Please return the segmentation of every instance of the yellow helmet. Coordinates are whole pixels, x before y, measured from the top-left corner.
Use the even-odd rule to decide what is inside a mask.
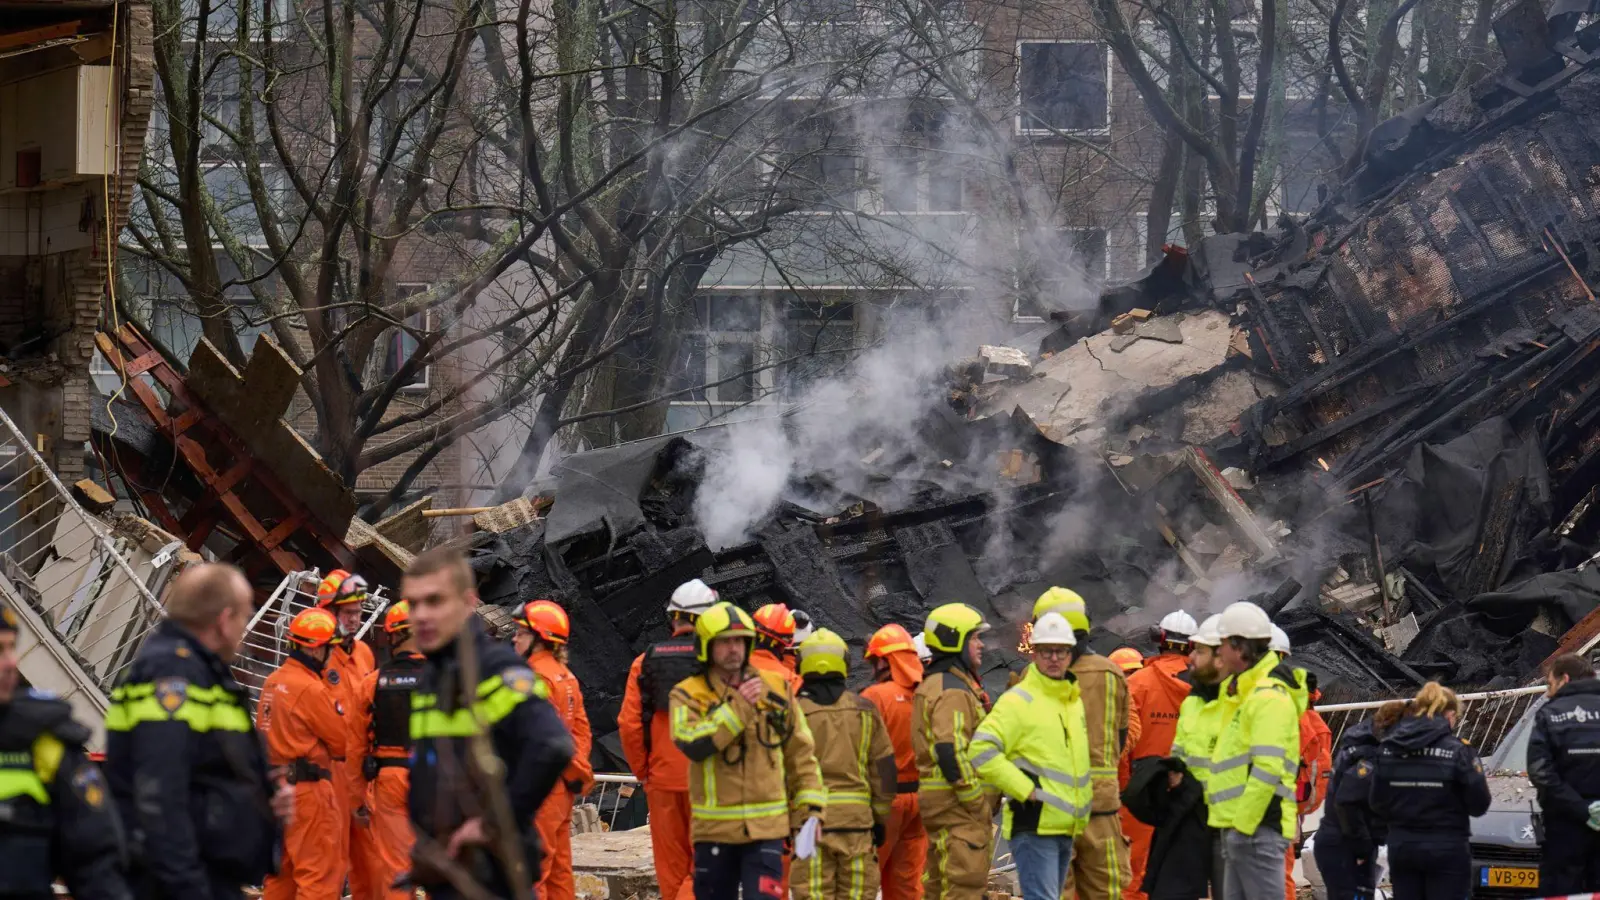
[[[695,632],[697,639],[697,659],[704,664],[710,660],[709,646],[715,639],[723,637],[741,637],[751,640],[755,637],[754,623],[746,612],[730,603],[720,601],[700,615],[695,624]]]
[[[798,670],[801,675],[827,675],[832,674],[843,675],[847,673],[847,658],[848,650],[846,642],[835,632],[825,628],[817,630],[797,647],[798,659]]]
[[[1085,601],[1077,592],[1061,587],[1053,587],[1041,594],[1033,606],[1033,620],[1036,621],[1048,612],[1056,612],[1061,614],[1075,631],[1089,632],[1090,628]]]
[[[939,607],[930,612],[925,624],[924,634],[927,645],[932,651],[953,654],[963,652],[971,634],[986,632],[990,627],[984,620],[982,614],[970,605],[959,603],[951,603]]]

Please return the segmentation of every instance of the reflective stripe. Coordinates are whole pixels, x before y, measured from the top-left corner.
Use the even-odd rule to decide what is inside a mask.
[[[1017,757],[1012,761],[1019,769],[1059,783],[1077,787],[1086,786],[1092,783],[1092,776],[1074,776],[1070,774],[1038,765],[1025,758]]]
[[[1187,754],[1183,754],[1177,758],[1180,758],[1188,768],[1202,770],[1209,772],[1213,771],[1213,764],[1208,758]]]
[[[871,796],[869,792],[863,791],[840,791],[828,790],[826,794],[829,805],[838,803],[853,802],[865,803],[870,802]]]
[[[971,761],[974,766],[981,766],[993,759],[999,757],[1002,751],[997,747],[984,741],[986,748],[979,751],[972,756]],[[973,746],[976,746],[976,741]]]
[[[1027,702],[1032,703],[1034,699],[1031,693],[1020,687],[1012,687],[1010,690]]]
[[[155,682],[122,685],[113,690],[105,717],[106,729],[111,732],[129,732],[141,724],[161,722],[181,722],[195,732],[223,731],[249,733],[252,729],[251,718],[231,692],[219,685],[207,688],[185,683],[181,692],[157,697]],[[179,701],[170,711],[163,703],[164,699]]]
[[[1250,774],[1252,778],[1274,786],[1282,786],[1282,776],[1275,775],[1258,768],[1252,768]]]
[[[685,744],[713,736],[720,726],[715,720],[714,716],[705,718],[695,724],[690,722],[690,711],[686,704],[680,704],[672,708],[672,729],[674,740]]]
[[[1293,801],[1295,800],[1294,792],[1287,786],[1282,784],[1278,784],[1275,789],[1276,795],[1284,800]]]
[[[1240,755],[1226,759],[1211,762],[1208,767],[1213,773],[1222,773],[1243,766],[1248,765],[1250,761],[1250,755]]]
[[[412,698],[412,710],[409,723],[411,739],[416,740],[434,738],[453,738],[470,737],[506,718],[518,706],[538,693],[543,681],[537,678],[527,693],[511,688],[497,675],[480,683],[477,690],[478,699],[467,707],[447,713],[437,707],[438,699],[436,694],[414,694]]]
[[[768,803],[737,805],[724,807],[716,806],[692,805],[692,812],[694,816],[716,821],[730,821],[778,815],[787,815],[788,807],[782,800]]]
[[[1245,784],[1232,787],[1207,794],[1207,803],[1213,805],[1242,796],[1245,791]]]
[[[1088,807],[1074,805],[1062,798],[1041,789],[1038,793],[1043,803],[1076,818],[1086,817],[1090,811]]]
[[[1258,757],[1273,757],[1281,759],[1288,759],[1288,752],[1285,748],[1269,745],[1253,745],[1250,750],[1250,755]]]
[[[803,807],[814,807],[821,809],[826,807],[829,795],[823,790],[802,790],[796,794],[794,804],[797,809]]]
[[[28,797],[42,805],[50,805],[50,798],[44,782],[32,767],[31,753],[23,753],[29,758],[28,769],[0,769],[0,803],[22,797]]]
[[[726,728],[732,733],[736,734],[744,731],[744,724],[731,703],[724,703],[712,714],[711,719],[718,725]]]

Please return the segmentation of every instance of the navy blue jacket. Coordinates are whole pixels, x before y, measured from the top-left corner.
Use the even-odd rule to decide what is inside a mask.
[[[1470,835],[1470,818],[1483,815],[1492,801],[1483,768],[1475,750],[1456,737],[1445,718],[1406,716],[1383,736],[1374,768],[1370,798],[1371,811],[1386,823],[1391,850],[1396,842],[1465,841]]]

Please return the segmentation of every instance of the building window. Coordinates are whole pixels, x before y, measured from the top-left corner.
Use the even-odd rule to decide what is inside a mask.
[[[424,82],[417,78],[398,78],[373,106],[369,135],[370,140],[368,165],[372,167],[387,159],[392,173],[396,168],[405,174],[410,172],[415,152],[426,135],[430,114],[429,105],[424,102],[427,92]],[[388,149],[391,141],[395,141],[393,152]]]
[[[778,9],[779,18],[786,22],[843,23],[856,21],[858,17],[855,0],[779,0]]]
[[[860,151],[854,130],[827,114],[814,114],[810,101],[793,101],[782,106],[774,122],[778,151],[768,167],[768,179],[780,198],[792,198],[823,208],[853,210],[857,208],[857,191],[861,183]]]
[[[386,384],[416,352],[420,344],[419,338],[426,337],[431,329],[431,310],[423,310],[406,317],[404,326],[393,326],[386,330],[379,343],[375,379],[376,384]],[[401,391],[423,391],[429,387],[431,365],[424,365],[412,375],[411,380],[398,386]],[[396,288],[397,303],[427,290],[427,285],[401,285]]]
[[[1083,41],[1022,41],[1019,46],[1020,109],[1018,127],[1020,133],[1045,135],[1055,132],[1104,132],[1109,129],[1110,77],[1110,50],[1104,43]]]
[[[260,247],[266,243],[260,212],[251,193],[247,171],[242,165],[223,163],[208,167],[203,173],[204,183],[217,214],[217,224],[227,227],[239,243]],[[290,184],[282,169],[264,163],[258,166],[266,197],[281,221],[287,212],[287,202],[290,198]]]
[[[197,306],[182,283],[158,262],[125,252],[121,258],[120,271],[133,290],[135,302],[144,306],[152,332],[183,360],[189,359],[202,334],[202,325]],[[281,283],[269,252],[263,248],[247,248],[244,266],[220,246],[214,252],[223,298],[229,304],[232,326],[246,354],[252,352],[256,339],[271,328],[266,314],[257,302],[257,292],[269,297],[279,295]],[[184,258],[187,252],[184,248],[176,248],[175,257]]]
[[[877,164],[877,179],[884,212],[958,212],[963,209],[964,175],[960,157],[944,148],[943,135],[947,111],[941,107],[917,107],[910,112],[904,131],[884,147],[881,160]]]
[[[857,340],[856,305],[848,302],[829,303],[790,297],[783,305],[783,339],[785,359],[780,382],[784,399],[797,399],[810,384],[839,373],[849,361]]]
[[[763,382],[755,370],[762,341],[763,297],[756,293],[710,293],[694,299],[694,321],[690,329],[680,336],[679,350],[669,378],[669,392],[689,391],[677,400],[729,404],[745,403],[755,400]]]
[[[1096,293],[1108,274],[1108,237],[1106,229],[1100,227],[1066,226],[1057,229],[1057,245],[1043,249],[1044,258],[1039,260],[1037,305],[1028,297],[1019,293],[1013,309],[1013,319],[1028,322],[1041,320],[1050,310],[1080,307],[1086,296]]]

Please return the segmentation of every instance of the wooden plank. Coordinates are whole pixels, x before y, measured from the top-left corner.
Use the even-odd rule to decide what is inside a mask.
[[[81,20],[73,20],[39,27],[0,33],[0,52],[7,51],[50,40],[76,35],[81,24]]]

